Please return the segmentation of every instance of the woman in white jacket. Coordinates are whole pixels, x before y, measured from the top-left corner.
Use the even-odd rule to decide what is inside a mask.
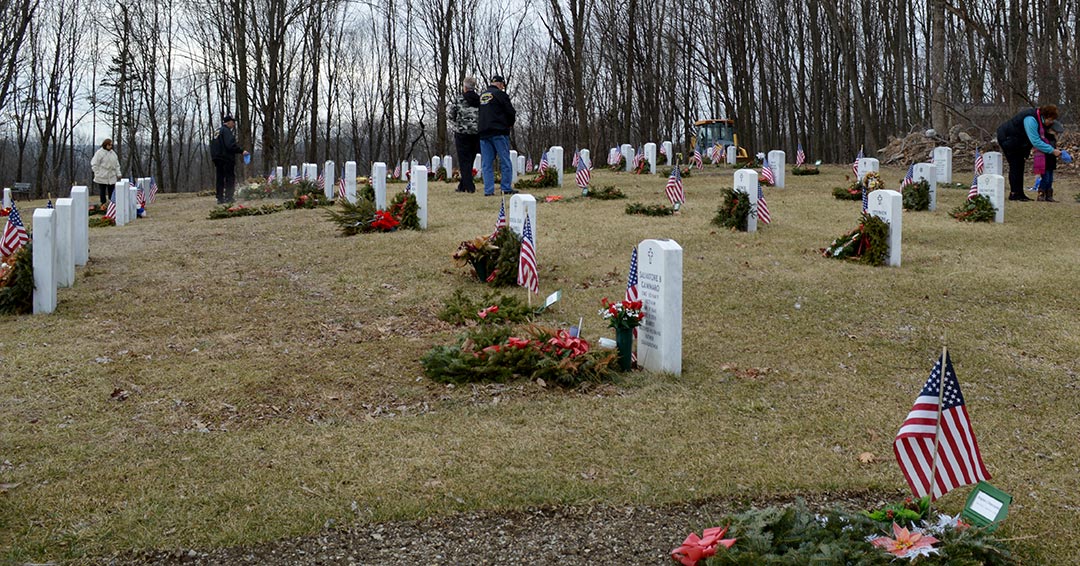
[[[105,139],[92,158],[90,165],[94,176],[93,180],[100,192],[100,200],[102,205],[106,204],[108,196],[121,175],[119,160],[113,149],[113,143],[111,139]]]

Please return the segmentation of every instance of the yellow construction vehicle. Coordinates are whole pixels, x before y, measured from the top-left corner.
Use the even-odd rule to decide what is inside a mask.
[[[732,145],[736,146],[736,160],[739,164],[749,162],[750,158],[744,148],[739,146],[737,136],[734,129],[734,121],[730,119],[707,119],[694,122],[696,138],[696,148],[706,157],[711,149],[717,142],[722,146]]]

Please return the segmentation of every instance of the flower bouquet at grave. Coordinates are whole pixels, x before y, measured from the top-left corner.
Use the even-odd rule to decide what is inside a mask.
[[[730,188],[726,188],[721,191],[722,202],[717,211],[716,215],[711,222],[720,227],[738,231],[747,231],[749,215],[751,211],[750,199],[746,194]]]
[[[30,314],[33,309],[33,293],[34,287],[33,274],[32,241],[21,246],[10,256],[0,257],[0,314]]]
[[[593,351],[584,339],[571,336],[567,331],[536,325],[527,325],[516,328],[504,325],[484,325],[472,329],[458,339],[456,345],[432,347],[420,360],[425,373],[433,381],[441,383],[497,382],[504,383],[516,379],[537,380],[565,387],[576,387],[583,384],[607,381],[614,377],[615,352]]]
[[[459,266],[472,265],[478,280],[496,287],[511,286],[517,285],[517,274],[520,251],[520,239],[509,227],[502,227],[492,235],[478,237],[472,240],[463,241],[451,256]]]
[[[10,207],[0,207],[0,218],[8,217],[10,215],[11,209]],[[91,206],[91,210],[95,207]]]
[[[930,200],[930,189],[929,182],[924,179],[910,184],[902,188],[903,205],[904,209],[912,211],[922,211],[929,210]]]
[[[643,304],[642,301],[631,301],[611,302],[607,298],[603,298],[601,304],[603,308],[599,310],[599,314],[608,322],[608,326],[616,330],[626,330],[636,328],[646,316],[642,309]]]
[[[444,301],[444,307],[437,316],[442,321],[457,325],[474,324],[502,324],[526,322],[532,318],[533,310],[515,295],[497,295],[493,292],[486,293],[483,298],[478,301],[467,296],[462,289],[456,289],[450,298]]]
[[[284,210],[284,205],[269,204],[265,204],[261,206],[248,207],[241,204],[224,204],[216,207],[211,210],[208,217],[210,219],[217,219],[230,218],[244,216],[255,216],[275,213]]]
[[[530,179],[523,177],[517,180],[514,185],[514,189],[521,190],[552,188],[558,186],[558,171],[552,167],[547,167],[544,171],[536,175],[534,178]]]
[[[612,185],[606,185],[598,189],[591,188],[587,196],[589,198],[601,200],[607,200],[624,199],[628,197],[623,192]]]
[[[954,209],[948,214],[959,221],[972,222],[993,222],[996,216],[996,211],[989,198],[984,195],[976,195]]]
[[[626,214],[634,215],[655,216],[670,216],[675,213],[675,209],[671,206],[660,204],[647,205],[635,202],[627,205],[625,209]]]
[[[286,179],[281,179],[269,180],[262,178],[251,178],[238,190],[237,197],[242,200],[258,200],[272,198],[276,199],[281,198],[285,199],[293,196],[294,188]]]
[[[864,213],[861,217],[860,224],[854,230],[834,240],[830,245],[822,250],[823,256],[829,258],[854,260],[873,266],[881,266],[885,264],[889,252],[888,225],[885,221],[875,216]]]
[[[625,170],[626,166],[626,160],[625,156],[620,153],[618,161],[610,165],[610,170],[614,172],[621,172]]]
[[[858,564],[866,566],[889,566],[904,557],[903,563],[924,566],[956,565],[1015,566],[1018,562],[1005,544],[985,529],[973,528],[957,518],[931,512],[925,519],[907,527],[895,522],[873,520],[864,513],[835,508],[812,512],[803,500],[798,498],[794,504],[784,507],[757,508],[721,518],[716,523],[727,527],[708,529],[702,538],[692,535],[671,553],[679,564],[717,565],[728,566],[751,564]],[[723,535],[731,538],[719,540]]]

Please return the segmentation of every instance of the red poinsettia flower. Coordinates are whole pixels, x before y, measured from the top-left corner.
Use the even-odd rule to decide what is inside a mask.
[[[939,542],[937,538],[917,532],[911,531],[893,522],[894,539],[884,536],[872,540],[870,543],[898,557],[910,557],[927,553],[923,549],[931,549],[935,543]]]
[[[531,341],[527,339],[523,339],[516,337],[510,337],[507,342],[507,347],[512,347],[518,349],[523,349],[531,345]]]

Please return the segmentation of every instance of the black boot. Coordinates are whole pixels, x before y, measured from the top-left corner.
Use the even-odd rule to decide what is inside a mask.
[[[1044,191],[1044,198],[1045,202],[1057,202],[1057,201],[1053,199],[1053,189],[1051,188]]]

